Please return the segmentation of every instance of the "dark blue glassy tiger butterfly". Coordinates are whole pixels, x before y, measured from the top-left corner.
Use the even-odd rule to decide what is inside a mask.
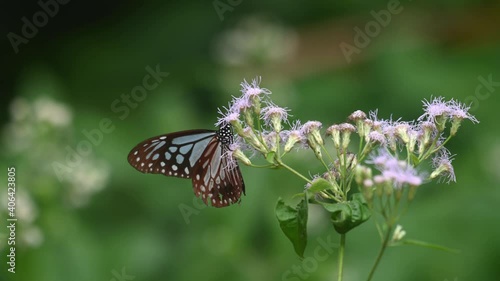
[[[236,161],[228,152],[229,146],[233,141],[233,135],[230,125],[223,125],[218,131],[201,129],[176,132],[158,136],[145,140],[134,147],[128,155],[128,161],[134,168],[143,173],[164,174],[162,175],[191,179],[195,195],[199,197],[208,205],[216,207],[225,207],[240,201],[241,193],[245,194],[245,187],[242,175]]]

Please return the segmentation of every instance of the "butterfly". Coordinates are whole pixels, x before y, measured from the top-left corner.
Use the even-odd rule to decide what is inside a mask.
[[[229,146],[233,141],[233,134],[229,124],[220,126],[219,130],[209,130],[201,129],[181,131],[158,136],[145,140],[134,147],[128,155],[128,161],[134,168],[143,173],[161,174],[169,176],[191,179],[195,195],[202,199],[205,204],[220,208],[240,202],[241,193],[245,194],[245,186],[241,172],[237,163],[228,152]]]

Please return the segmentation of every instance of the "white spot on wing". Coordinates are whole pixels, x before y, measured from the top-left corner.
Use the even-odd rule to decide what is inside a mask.
[[[176,157],[176,160],[178,164],[182,164],[182,163],[184,160],[184,156],[183,156],[180,154],[179,153]]]

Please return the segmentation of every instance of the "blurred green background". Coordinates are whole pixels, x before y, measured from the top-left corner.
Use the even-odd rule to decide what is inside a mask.
[[[471,112],[482,122],[476,126],[466,121],[448,147],[455,155],[456,184],[425,184],[401,222],[409,237],[463,250],[457,255],[413,246],[390,248],[373,280],[498,280],[500,253],[500,216],[497,210],[500,202],[500,143],[497,112],[500,105],[500,4],[496,1],[403,1],[383,24],[374,22],[392,2],[264,1],[76,1],[61,4],[43,26],[13,47],[10,32],[23,37],[23,16],[33,23],[33,16],[43,8],[34,1],[2,3],[2,17],[1,119],[2,139],[2,207],[0,211],[1,280],[106,280],[298,280],[282,274],[301,264],[274,217],[274,205],[279,196],[287,198],[303,189],[304,184],[284,171],[259,170],[242,167],[248,192],[240,205],[220,209],[199,207],[188,180],[137,173],[125,160],[130,149],[141,140],[164,133],[193,128],[212,128],[217,116],[217,108],[228,104],[232,95],[238,95],[240,82],[262,75],[262,87],[272,90],[275,103],[291,108],[294,119],[322,121],[324,126],[345,121],[351,111],[379,109],[379,117],[412,120],[422,114],[421,101],[434,95],[454,98],[472,105]],[[344,280],[365,280],[380,244],[374,225],[371,221],[348,233]],[[6,168],[16,166],[17,184],[16,274],[7,273]],[[308,257],[319,245],[316,239],[338,238],[320,208],[310,212]],[[127,106],[121,97],[142,84],[148,67],[170,73],[140,101]],[[114,131],[104,134],[80,160],[67,155],[88,139],[83,132],[95,132],[104,118],[111,120]],[[306,280],[333,280],[336,276],[336,252],[307,273]],[[289,160],[300,172],[313,174],[319,171],[312,154],[304,150]],[[55,162],[67,167],[60,182],[54,169]],[[343,55],[341,45],[359,46],[350,56]],[[362,46],[357,29],[363,30],[370,28]],[[188,206],[196,211],[186,218],[179,210]],[[67,161],[80,161],[70,168]]]

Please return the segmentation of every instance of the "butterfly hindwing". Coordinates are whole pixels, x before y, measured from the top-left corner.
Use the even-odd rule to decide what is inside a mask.
[[[143,173],[163,174],[167,176],[171,176],[185,178],[191,178],[193,168],[200,157],[203,153],[207,145],[216,135],[216,131],[210,130],[188,130],[154,137],[141,142],[132,149],[128,156],[128,162],[139,171]]]
[[[228,154],[226,152],[228,148],[226,145],[218,145],[218,140],[212,140],[208,145],[204,153],[199,159],[195,169],[194,169],[192,178],[194,191],[196,195],[202,199],[205,203],[215,207],[225,207],[240,201],[241,194],[245,192],[245,185],[240,170],[236,161]]]

